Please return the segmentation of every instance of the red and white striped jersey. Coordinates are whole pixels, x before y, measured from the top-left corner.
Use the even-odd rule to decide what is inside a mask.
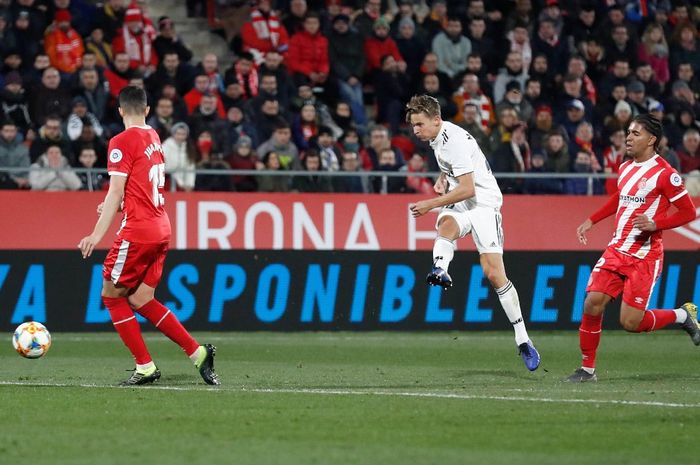
[[[663,255],[662,232],[658,230],[653,232],[644,232],[633,226],[632,221],[637,215],[644,215],[655,221],[666,216],[671,203],[688,194],[681,177],[663,158],[656,154],[650,159],[641,163],[637,163],[631,160],[625,162],[620,165],[617,187],[619,195],[615,231],[609,246],[622,253],[640,258],[657,259]]]

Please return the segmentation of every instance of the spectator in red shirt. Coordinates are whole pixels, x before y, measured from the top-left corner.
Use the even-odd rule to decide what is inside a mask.
[[[260,0],[256,9],[252,11],[250,20],[245,23],[241,29],[241,37],[243,44],[243,50],[252,53],[256,63],[261,64],[264,60],[264,56],[268,51],[275,50],[283,54],[286,54],[289,44],[288,34],[274,11],[271,11],[271,4],[270,0]]]
[[[290,40],[289,51],[286,60],[289,72],[295,76],[295,80],[299,83],[309,82],[313,86],[324,86],[327,80],[330,68],[328,53],[328,40],[320,32],[320,19],[318,13],[311,12],[306,15],[303,25],[303,30],[293,35]]]
[[[700,132],[694,128],[689,128],[684,134],[682,144],[678,151],[678,155],[680,159],[682,173],[688,173],[692,171],[700,169]]]
[[[112,45],[114,53],[126,52],[130,60],[130,68],[137,69],[146,77],[155,71],[158,63],[158,58],[152,43],[151,39],[145,30],[143,14],[137,6],[131,5],[127,10],[124,19],[124,26],[117,32]]]
[[[82,39],[76,30],[71,27],[71,16],[68,10],[57,10],[55,17],[54,24],[48,29],[44,39],[44,44],[45,50],[50,59],[52,65],[61,72],[66,73],[74,73],[81,65],[84,48]]]
[[[381,17],[374,22],[373,30],[374,34],[365,40],[364,47],[366,58],[366,70],[368,74],[373,75],[377,70],[381,69],[381,62],[383,57],[387,55],[391,55],[397,63],[400,72],[405,72],[406,68],[406,64],[400,53],[397,45],[393,39],[389,37],[390,25],[386,19]]]
[[[199,74],[195,79],[195,83],[193,89],[188,92],[184,97],[184,100],[187,107],[188,114],[192,115],[195,109],[199,106],[203,96],[208,93],[209,82],[209,77],[205,74]],[[224,118],[226,114],[223,105],[219,96],[215,94],[211,94],[216,98],[217,113],[220,118]]]

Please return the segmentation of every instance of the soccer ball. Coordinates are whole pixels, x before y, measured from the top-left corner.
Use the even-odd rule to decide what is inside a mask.
[[[26,358],[33,359],[39,358],[46,354],[51,345],[51,335],[45,326],[38,322],[31,321],[23,323],[15,330],[12,341],[15,350],[22,356]]]

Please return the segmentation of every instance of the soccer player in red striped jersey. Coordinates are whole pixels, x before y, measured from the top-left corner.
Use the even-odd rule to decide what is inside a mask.
[[[579,330],[582,366],[566,379],[571,382],[597,381],[595,358],[601,335],[603,311],[608,303],[622,293],[620,323],[625,330],[638,333],[658,330],[676,322],[690,335],[694,345],[700,345],[700,331],[697,320],[697,306],[688,302],[676,309],[647,309],[654,285],[663,267],[662,231],[683,225],[695,219],[696,210],[679,174],[656,152],[663,132],[660,121],[647,113],[634,118],[628,129],[625,149],[631,159],[621,164],[617,184],[618,191],[603,206],[578,227],[577,233],[580,243],[587,244],[586,233],[594,224],[611,215],[616,214],[614,235],[607,248],[593,269],[588,283],[583,316]],[[671,205],[676,209],[669,215]]]
[[[144,120],[149,111],[144,90],[138,87],[128,85],[119,93],[119,112],[127,129],[111,139],[109,144],[108,171],[110,175],[109,189],[104,201],[97,209],[100,216],[92,233],[81,240],[78,245],[84,258],[89,257],[106,232],[121,206],[123,216],[117,237],[104,262],[102,298],[117,332],[135,359],[136,367],[134,374],[121,385],[137,385],[151,383],[160,378],[161,374],[152,360],[142,336],[140,327],[134,312],[139,313],[152,323],[164,334],[180,346],[193,362],[207,384],[220,384],[213,367],[215,348],[211,344],[200,345],[187,331],[172,312],[154,297],[155,290],[161,278],[164,260],[169,246],[171,231],[169,219],[164,207],[164,157],[159,136]]]

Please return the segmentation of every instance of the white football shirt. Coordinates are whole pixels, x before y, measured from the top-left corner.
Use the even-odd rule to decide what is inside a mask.
[[[475,196],[464,201],[469,210],[479,207],[500,208],[503,198],[497,182],[483,153],[476,141],[469,133],[460,127],[448,121],[443,121],[438,135],[430,143],[441,171],[446,175],[450,191],[458,185],[457,177],[472,172],[475,185]]]

